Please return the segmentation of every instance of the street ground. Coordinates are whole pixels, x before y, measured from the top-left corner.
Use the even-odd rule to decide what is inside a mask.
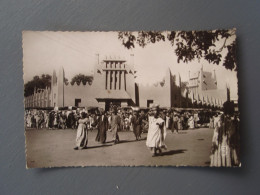
[[[26,130],[26,142],[27,168],[46,167],[77,166],[151,166],[209,166],[209,158],[213,133],[212,129],[204,128],[179,131],[179,134],[173,134],[168,129],[166,140],[167,150],[163,150],[162,156],[153,157],[145,145],[147,133],[142,134],[142,141],[135,141],[133,132],[119,132],[120,143],[116,145],[113,144],[112,139],[112,132],[107,133],[107,143],[103,145],[95,141],[97,130],[89,131],[89,135],[88,148],[81,150],[73,150],[75,144],[76,130],[69,129],[61,130],[53,130],[41,129],[43,130],[30,129]]]

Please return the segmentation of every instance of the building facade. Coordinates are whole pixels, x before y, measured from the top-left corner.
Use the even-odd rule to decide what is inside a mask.
[[[171,70],[167,69],[163,81],[152,85],[144,85],[135,83],[134,55],[131,55],[129,61],[119,57],[114,57],[108,56],[101,60],[100,61],[98,53],[96,56],[96,64],[94,69],[93,82],[90,84],[83,85],[83,83],[71,85],[71,84],[66,85],[64,81],[65,77],[64,69],[61,67],[57,74],[55,70],[53,71],[51,89],[45,89],[38,92],[37,91],[31,96],[25,98],[25,107],[65,107],[69,106],[84,107],[100,107],[106,110],[108,110],[111,103],[122,107],[127,106],[149,107],[153,104],[158,104],[162,107],[192,107],[199,104],[206,105],[219,106],[221,107],[226,99],[223,95],[222,91],[217,89],[217,81],[216,76],[208,72],[203,71],[203,68],[199,71],[192,75],[190,75],[189,81],[185,86],[181,81],[180,74],[172,75]]]
[[[201,69],[195,72],[191,73],[189,71],[188,91],[189,95],[188,96],[191,100],[194,106],[195,105],[202,106],[223,107],[224,102],[225,102],[229,99],[230,95],[230,90],[228,86],[229,85],[226,85],[226,89],[220,89],[219,90],[216,76],[215,71],[211,72],[204,71],[202,65]]]
[[[35,89],[33,95],[32,95],[28,97],[24,98],[24,102],[25,108],[45,107],[50,107],[52,106],[51,97],[51,90],[50,88],[47,88],[43,89]]]

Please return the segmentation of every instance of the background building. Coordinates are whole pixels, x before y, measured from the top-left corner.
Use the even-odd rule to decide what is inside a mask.
[[[84,107],[100,107],[108,110],[111,103],[120,106],[132,106],[149,107],[153,104],[158,104],[162,107],[187,107],[191,108],[198,107],[222,107],[224,103],[230,95],[230,89],[218,89],[217,84],[217,80],[215,72],[214,73],[203,71],[203,67],[198,71],[192,74],[189,72],[189,82],[182,82],[179,74],[172,75],[170,68],[166,70],[165,76],[162,81],[151,85],[144,85],[135,83],[134,57],[132,53],[128,62],[124,58],[108,56],[101,60],[97,54],[93,78],[93,82],[83,85],[83,83],[71,85],[71,84],[65,85],[65,73],[63,67],[60,68],[57,75],[56,70],[53,71],[51,89],[47,88],[40,91],[35,91],[33,95],[25,98],[25,107],[65,107],[69,106]]]
[[[188,90],[189,95],[188,95],[192,102],[195,107],[223,107],[224,102],[225,102],[229,99],[230,95],[230,90],[228,86],[229,85],[226,85],[226,89],[219,89],[215,72],[215,69],[212,74],[212,72],[203,71],[203,65],[200,70],[196,72],[190,73],[189,71],[189,75]]]

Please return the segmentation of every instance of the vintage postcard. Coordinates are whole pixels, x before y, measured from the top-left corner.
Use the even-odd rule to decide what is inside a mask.
[[[74,166],[182,166],[241,167],[239,124],[238,89],[236,51],[236,28],[227,30],[197,31],[147,31],[125,32],[63,32],[41,31],[23,31],[23,38],[24,104],[25,108],[24,118],[26,146],[26,161],[27,168],[36,168]]]

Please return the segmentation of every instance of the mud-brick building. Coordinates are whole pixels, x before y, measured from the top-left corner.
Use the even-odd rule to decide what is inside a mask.
[[[103,109],[108,110],[111,103],[121,106],[132,106],[149,107],[153,104],[158,104],[162,107],[192,107],[192,103],[197,104],[200,102],[211,105],[217,105],[221,106],[224,102],[225,98],[222,93],[217,89],[216,82],[216,76],[212,79],[210,74],[202,70],[198,71],[194,76],[190,76],[189,82],[187,86],[183,86],[180,75],[179,74],[173,75],[169,68],[166,72],[163,81],[152,85],[143,85],[135,82],[134,56],[130,55],[128,62],[125,58],[107,56],[101,60],[97,53],[93,78],[93,82],[83,85],[83,83],[71,85],[71,84],[66,85],[64,81],[65,77],[65,70],[61,67],[57,74],[55,70],[53,71],[51,89],[47,89],[40,92],[36,92],[31,96],[25,98],[25,107],[65,107],[69,106],[84,107],[89,107],[91,106],[105,108]]]
[[[188,91],[189,92],[188,96],[191,100],[193,104],[198,105],[210,106],[221,107],[223,106],[224,102],[228,100],[230,96],[230,89],[227,83],[226,85],[226,89],[219,89],[216,75],[215,70],[212,72],[204,71],[202,65],[201,69],[193,73],[189,72]]]
[[[64,82],[65,73],[63,68],[60,68],[59,72],[57,77],[55,70],[53,71],[52,84],[52,92],[51,97],[53,107],[54,106],[62,107],[67,106],[72,106],[83,107],[94,106],[101,107],[107,109],[111,103],[116,104],[121,106],[136,105],[135,86],[135,75],[133,63],[131,59],[127,64],[126,60],[119,57],[106,57],[100,61],[99,56],[100,55],[96,55],[96,63],[94,71],[93,80],[91,84],[88,83],[84,86],[81,82],[79,86],[78,84],[70,85],[71,84],[66,85]]]

